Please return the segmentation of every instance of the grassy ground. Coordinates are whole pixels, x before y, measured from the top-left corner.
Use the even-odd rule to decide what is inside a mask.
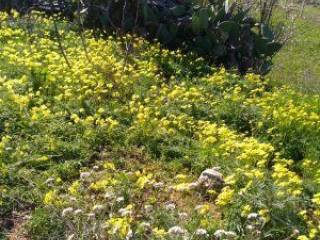
[[[308,6],[305,10],[303,18],[297,20],[296,23],[295,32],[293,37],[274,59],[274,67],[272,71],[269,75],[273,82],[277,84],[285,84],[293,86],[303,92],[316,93],[320,93],[320,17],[320,8],[316,7]]]

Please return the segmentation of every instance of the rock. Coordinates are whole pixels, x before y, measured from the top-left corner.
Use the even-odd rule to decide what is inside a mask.
[[[199,183],[197,182],[193,182],[189,184],[189,189],[192,189],[190,190],[195,189],[199,187]]]
[[[193,188],[203,187],[207,189],[212,189],[219,190],[223,187],[224,183],[223,175],[218,171],[220,169],[216,167],[215,168],[207,169],[202,172],[200,176],[196,182],[190,184],[189,187],[195,189]]]
[[[223,176],[218,170],[218,168],[213,168],[211,169],[207,169],[202,172],[200,177],[209,177],[207,178],[212,179],[216,180],[224,182],[223,181]]]

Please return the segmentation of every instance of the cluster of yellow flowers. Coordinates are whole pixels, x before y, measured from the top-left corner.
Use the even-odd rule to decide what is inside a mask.
[[[58,43],[52,19],[44,17],[37,13],[32,14],[29,19],[32,28],[23,29],[25,19],[0,13],[0,205],[7,213],[12,204],[5,205],[16,193],[25,182],[29,182],[32,199],[39,200],[39,207],[56,209],[67,223],[66,235],[74,238],[127,239],[147,236],[151,239],[166,239],[178,237],[197,239],[211,239],[222,234],[234,237],[232,230],[243,238],[259,233],[259,237],[275,232],[274,238],[287,238],[296,234],[297,239],[320,239],[320,193],[319,148],[316,143],[320,140],[320,121],[319,96],[304,96],[286,87],[272,88],[267,81],[252,73],[242,78],[223,69],[210,68],[211,74],[201,73],[201,65],[206,65],[202,59],[176,51],[162,50],[158,44],[151,44],[142,39],[131,36],[102,38],[94,38],[92,31],[85,31],[82,37],[63,19],[58,22],[59,34],[62,42]],[[224,178],[222,187],[194,189],[194,181],[201,172],[218,166]],[[17,184],[12,184],[12,175],[18,180]]]

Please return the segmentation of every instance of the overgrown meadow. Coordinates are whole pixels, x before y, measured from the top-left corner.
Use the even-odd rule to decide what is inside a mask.
[[[297,240],[320,239],[320,96],[304,94],[287,86],[274,86],[267,80],[253,74],[243,76],[207,65],[206,61],[193,55],[164,49],[158,45],[133,36],[104,39],[94,36],[90,31],[82,32],[70,23],[61,21],[57,23],[37,13],[23,18],[0,13],[0,223],[0,238],[7,239],[105,239],[111,240],[128,239],[252,239]],[[54,34],[58,28],[60,39]]]
[[[287,84],[297,89],[302,92],[313,93],[319,93],[320,89],[319,81],[320,75],[320,55],[318,54],[320,49],[319,39],[320,33],[320,8],[318,7],[307,6],[305,10],[302,18],[297,18],[293,26],[293,30],[294,34],[284,46],[282,50],[275,56],[273,68],[269,76],[273,84]],[[280,22],[285,20],[284,14],[278,13],[274,15],[274,22]]]

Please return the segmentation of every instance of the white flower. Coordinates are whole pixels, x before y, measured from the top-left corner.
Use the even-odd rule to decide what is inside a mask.
[[[46,185],[52,185],[55,179],[53,177],[49,177],[45,182]]]
[[[295,236],[301,233],[300,232],[298,229],[294,229],[293,232],[294,237]]]
[[[105,209],[106,208],[102,205],[94,205],[93,210],[95,213],[99,213]]]
[[[196,236],[204,236],[208,237],[209,235],[207,232],[207,230],[200,228],[196,230],[195,233]]]
[[[145,205],[144,208],[146,213],[149,214],[153,211],[153,206],[151,205]]]
[[[62,213],[62,217],[66,217],[66,216],[71,214],[73,212],[73,208],[72,207],[68,207],[68,208],[63,209]]]
[[[132,238],[133,236],[133,231],[130,229],[127,234],[125,239],[128,240]]]
[[[118,197],[116,200],[117,203],[120,203],[124,201],[124,197]]]
[[[106,223],[102,223],[101,226],[102,229],[106,229],[110,226]]]
[[[147,222],[142,222],[140,225],[140,227],[146,230],[152,229],[151,228],[151,224]]]
[[[246,227],[247,231],[251,232],[255,229],[253,225],[247,225]]]
[[[67,240],[73,240],[75,238],[75,234],[72,234],[68,236]]]
[[[216,230],[214,234],[215,237],[219,239],[223,237],[225,234],[225,230],[221,229],[217,230]]]
[[[30,215],[26,215],[22,217],[24,221],[25,220],[30,220],[32,217]]]
[[[94,218],[95,216],[95,214],[94,213],[90,213],[86,215],[89,217],[87,218]]]
[[[94,171],[98,171],[99,170],[99,166],[95,165],[94,167],[93,165],[93,169]]]
[[[187,230],[183,228],[182,228],[179,226],[173,226],[175,227],[171,227],[168,231],[169,234],[173,236],[182,236],[187,234]]]
[[[120,208],[122,209],[119,209],[118,213],[123,217],[131,215],[132,211],[130,209],[124,208]]]
[[[89,172],[82,172],[80,175],[80,179],[82,180],[86,180],[89,176],[90,178],[91,173]]]
[[[256,213],[250,213],[247,217],[248,220],[254,220],[258,219],[259,215]]]
[[[237,234],[235,232],[231,231],[226,231],[225,234],[226,237],[231,238],[236,238],[237,236]]]
[[[180,213],[178,215],[180,220],[186,220],[188,218],[188,214],[185,212]]]
[[[76,209],[74,212],[75,217],[76,216],[81,214],[84,212],[80,209]]]
[[[153,188],[158,189],[160,189],[164,187],[164,183],[162,182],[158,182],[153,184]]]
[[[109,192],[106,192],[104,196],[107,200],[111,200],[115,198],[115,194],[111,191],[107,191]]]
[[[201,209],[205,206],[202,204],[200,205],[196,205],[195,208],[196,211]]]
[[[214,235],[217,239],[221,239],[225,237],[228,239],[230,238],[232,239],[237,237],[237,234],[236,233],[232,231],[218,230],[214,233]]]
[[[177,206],[173,203],[168,203],[165,205],[165,209],[168,210],[173,211],[176,207]]]

